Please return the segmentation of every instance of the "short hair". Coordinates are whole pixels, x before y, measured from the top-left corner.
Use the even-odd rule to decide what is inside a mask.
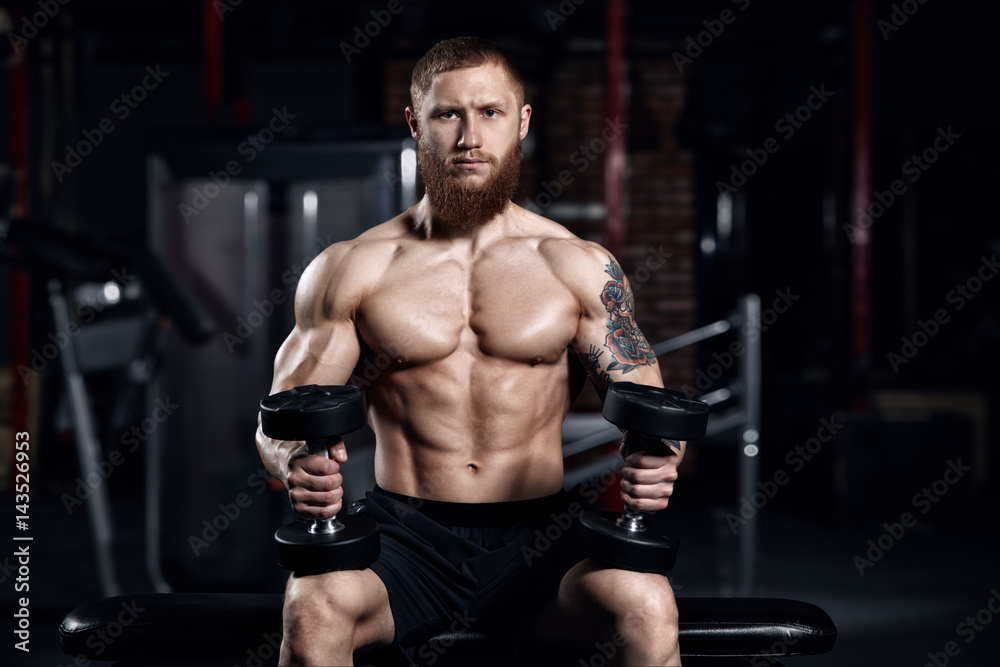
[[[507,75],[514,88],[516,97],[523,106],[524,94],[524,80],[520,69],[512,57],[498,44],[476,37],[467,36],[444,40],[433,46],[414,66],[410,85],[411,105],[415,112],[419,113],[425,93],[429,90],[435,75],[453,70],[488,65],[498,65]]]

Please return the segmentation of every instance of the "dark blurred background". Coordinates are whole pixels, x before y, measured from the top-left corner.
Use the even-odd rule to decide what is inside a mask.
[[[353,2],[230,0],[154,2],[0,2],[0,454],[0,489],[11,534],[31,535],[31,654],[4,647],[16,665],[73,664],[58,648],[55,627],[73,606],[120,591],[280,591],[284,576],[274,563],[271,531],[290,517],[283,488],[264,473],[253,444],[257,400],[269,391],[274,354],[293,324],[291,301],[300,271],[321,249],[397,214],[422,194],[404,116],[412,64],[439,39],[472,34],[498,41],[521,62],[533,111],[516,201],[610,248],[633,283],[640,327],[654,344],[724,320],[730,332],[659,357],[667,385],[713,399],[717,427],[705,442],[692,445],[668,518],[685,542],[673,578],[680,595],[753,595],[797,598],[824,606],[841,630],[835,652],[788,664],[924,665],[951,640],[961,647],[949,665],[996,665],[1000,621],[960,635],[959,624],[997,598],[997,378],[1000,340],[1000,231],[987,199],[999,180],[993,5],[910,0],[652,2],[635,0],[517,0],[491,5],[424,0]],[[30,433],[30,519],[28,530],[16,530],[17,441],[18,432]],[[352,498],[370,486],[371,433],[349,436]],[[0,548],[3,616],[17,608],[15,541]],[[579,398],[567,439],[598,429],[596,394]],[[604,447],[567,459],[581,481],[611,465]],[[760,295],[760,320],[742,320],[747,294]],[[759,370],[734,342],[760,342]],[[607,158],[623,147],[623,169]]]

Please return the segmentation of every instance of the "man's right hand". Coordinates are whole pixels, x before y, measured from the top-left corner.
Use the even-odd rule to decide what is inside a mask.
[[[308,454],[304,443],[294,451],[288,462],[288,471],[286,482],[293,510],[302,516],[315,519],[328,518],[340,512],[343,496],[343,478],[340,472],[340,464],[348,459],[343,441],[329,446],[330,459]]]

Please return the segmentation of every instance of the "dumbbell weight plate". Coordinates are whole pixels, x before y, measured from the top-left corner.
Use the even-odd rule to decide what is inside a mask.
[[[649,387],[629,382],[615,382],[607,393],[603,411],[604,418],[621,428],[675,440],[693,440],[703,437],[707,429],[709,406],[704,402],[688,398],[685,394],[671,389]]]
[[[281,440],[306,440],[335,437],[358,430],[366,423],[367,417],[364,396],[360,388],[353,386],[329,385],[330,386],[306,385],[267,396],[260,402],[263,434]]]
[[[580,528],[578,532],[578,545],[582,552],[602,562],[627,570],[645,572],[666,573],[673,569],[679,548],[679,540],[666,534],[647,522],[643,532],[634,532],[626,530],[616,524],[621,514],[614,512],[600,512],[595,511],[584,513],[580,520]]]
[[[304,576],[342,570],[364,569],[380,557],[380,542],[377,522],[367,516],[357,515],[344,518],[342,522],[343,528],[332,534],[316,534],[308,532],[311,522],[302,520],[282,526],[275,533],[279,565],[294,572],[298,576]]]

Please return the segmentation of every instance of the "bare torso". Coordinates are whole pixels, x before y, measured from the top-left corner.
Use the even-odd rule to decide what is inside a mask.
[[[356,328],[363,344],[361,361],[351,381],[364,387],[369,406],[371,423],[377,437],[376,480],[385,489],[413,496],[459,502],[491,502],[536,497],[556,492],[562,485],[561,424],[569,407],[566,348],[576,335],[581,312],[579,300],[559,272],[570,246],[584,243],[554,224],[525,212],[516,219],[517,232],[477,247],[472,241],[422,239],[413,234],[411,222],[403,215],[360,237],[353,261],[368,262],[379,276],[369,284],[356,312]]]
[[[296,326],[277,355],[272,393],[305,384],[357,384],[364,389],[376,438],[375,469],[377,484],[390,491],[433,500],[470,503],[497,502],[541,497],[556,492],[563,484],[561,425],[570,405],[568,346],[581,353],[590,375],[599,383],[626,376],[635,382],[663,386],[651,351],[633,321],[631,296],[619,266],[599,245],[577,238],[560,225],[512,205],[504,215],[474,231],[446,230],[430,234],[422,223],[423,203],[351,241],[332,245],[305,270],[296,294]],[[290,460],[301,446],[267,439],[258,429],[258,448],[268,469],[285,481]],[[317,491],[330,487],[317,480]]]

